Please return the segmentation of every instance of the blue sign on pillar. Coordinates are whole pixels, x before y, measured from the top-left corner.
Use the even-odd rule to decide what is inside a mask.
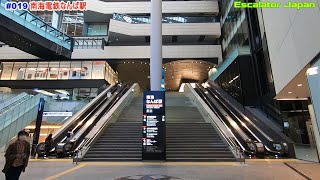
[[[166,128],[165,105],[165,91],[145,91],[143,98],[143,129],[142,127],[143,134],[142,147],[143,145],[142,152],[142,160],[166,160]]]

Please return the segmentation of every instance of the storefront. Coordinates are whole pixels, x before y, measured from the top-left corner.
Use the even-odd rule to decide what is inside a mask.
[[[0,74],[1,80],[60,80],[99,79],[105,79],[108,83],[113,84],[117,83],[118,78],[118,74],[104,61],[53,61],[51,62],[3,62],[0,67],[1,69]]]

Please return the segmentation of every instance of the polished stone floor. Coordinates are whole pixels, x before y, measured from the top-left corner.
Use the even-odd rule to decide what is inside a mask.
[[[320,164],[296,160],[248,160],[246,164],[234,163],[227,162],[223,163],[207,163],[185,162],[181,163],[177,162],[109,162],[72,164],[71,160],[31,160],[31,161],[25,173],[21,175],[21,180],[37,180],[44,179],[48,180],[52,179],[63,180],[152,180],[156,179],[161,180],[216,180],[252,180],[260,179],[258,180],[281,180],[286,179],[291,180],[320,179]],[[0,162],[2,166],[4,162],[3,155],[1,155]],[[4,180],[3,174],[0,175],[0,180]]]

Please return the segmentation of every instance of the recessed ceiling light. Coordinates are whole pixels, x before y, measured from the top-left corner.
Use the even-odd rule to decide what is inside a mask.
[[[292,94],[291,90],[290,92],[289,90],[288,94]]]
[[[296,85],[299,87],[300,87],[303,85],[301,84]]]

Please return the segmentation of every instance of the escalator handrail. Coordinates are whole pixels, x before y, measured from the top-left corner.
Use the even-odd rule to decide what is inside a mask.
[[[237,152],[235,153],[240,155],[240,159],[242,158],[241,156],[242,154],[244,158],[244,152],[246,151],[244,147],[242,146],[240,147],[233,139],[229,137],[223,129],[217,124],[216,123],[212,118],[210,114],[205,110],[206,115],[213,123],[216,128],[220,133],[226,141],[230,147],[236,151]],[[187,86],[191,91],[191,92],[195,98],[197,98],[196,94],[198,94],[193,87],[189,84],[187,84]],[[217,114],[216,116],[218,119],[219,117],[220,122],[223,123],[226,128],[228,128],[224,122],[221,119]],[[237,139],[231,131],[228,132],[233,136],[233,138]],[[201,100],[205,101],[204,100],[200,95],[198,95],[200,99],[198,99],[198,102],[201,98]],[[200,89],[198,90],[202,93]],[[208,101],[207,98],[206,101]],[[215,113],[217,112],[212,112]],[[209,109],[211,109],[210,107]]]
[[[233,146],[237,147],[237,146],[242,149],[243,152],[250,152],[248,151],[247,151],[245,147],[242,145],[238,139],[225,123],[221,118],[219,114],[218,114],[214,108],[210,108],[216,115],[222,123],[223,125],[224,123],[224,126],[228,128],[230,133],[232,134],[236,141],[235,143],[231,138],[227,138],[232,142],[234,142],[231,144],[236,144]],[[205,100],[210,104],[208,99]],[[220,128],[219,126],[215,124],[216,127]],[[203,93],[203,91],[199,89],[200,92]],[[238,142],[238,146],[237,144],[236,142]],[[209,119],[213,120],[212,118]],[[241,134],[240,136],[242,137]],[[242,139],[244,140],[243,137]],[[224,132],[223,130],[222,132]]]
[[[138,84],[135,83],[131,88],[127,90],[127,91],[117,102],[101,119],[106,119],[106,121],[99,127],[95,131],[91,130],[91,132],[89,132],[83,140],[75,150],[75,154],[74,158],[78,157],[78,153],[80,152],[82,157],[87,151],[88,151],[93,143],[105,129],[105,127],[113,116],[117,116],[122,110],[119,110],[119,107],[124,105],[123,104],[123,103],[127,98],[130,94],[130,93],[134,93],[134,91],[138,85]],[[98,125],[100,121],[99,119],[99,122],[95,125]]]
[[[110,91],[113,86],[110,86],[102,92],[95,98],[79,111],[73,116],[64,124],[63,125],[60,129],[53,134],[53,139],[55,139],[64,133],[74,122],[75,121],[82,115],[92,106],[94,105]]]
[[[83,139],[85,135],[89,133],[87,128],[91,128],[89,130],[93,128],[95,123],[100,120],[103,116],[104,115],[100,116],[105,112],[108,112],[113,106],[117,101],[119,98],[119,97],[124,90],[125,92],[128,88],[125,87],[127,86],[122,86],[122,87],[116,90],[116,91],[120,91],[116,94],[116,93],[110,98],[105,102],[105,105],[103,105],[96,111],[94,115],[89,118],[78,131],[73,137],[70,142],[74,144],[76,148],[77,144],[82,137]],[[92,122],[90,124],[86,124],[90,121]]]
[[[233,115],[237,120],[240,124],[239,127],[241,127],[241,126],[247,130],[257,141],[262,142],[260,138],[254,133],[251,130],[247,125],[246,127],[246,124],[242,122],[242,121],[228,106],[219,98],[217,96],[210,88],[207,88],[207,90],[210,94],[211,92],[212,97],[214,97],[221,105],[222,106],[223,106],[225,110],[229,111],[229,113]]]
[[[222,102],[221,97],[222,97],[220,93],[220,97],[219,99],[226,107],[227,108],[238,118],[240,118],[232,111],[236,111],[236,112],[240,117],[241,115],[240,119],[240,121],[242,117],[245,120],[262,135],[269,141],[271,142],[274,140],[266,134],[258,127],[246,116],[236,108],[232,106],[232,104],[227,100],[223,100],[226,102]],[[210,91],[215,94],[218,93],[216,90],[209,88],[208,87],[208,91]],[[252,133],[256,138],[256,136],[252,131]],[[232,109],[228,108],[231,107]],[[248,129],[250,129],[249,126]]]
[[[207,88],[208,91],[212,93],[212,95],[217,96],[219,95],[220,96],[218,99],[222,105],[223,104],[225,107],[225,108],[229,109],[229,110],[235,117],[239,119],[241,117],[239,117],[232,112],[232,111],[233,110],[237,111],[240,116],[248,122],[250,123],[250,125],[254,127],[256,131],[262,135],[264,137],[265,137],[268,142],[265,142],[263,144],[267,151],[271,152],[272,153],[279,153],[278,151],[274,150],[271,149],[274,148],[271,144],[273,144],[273,139],[266,135],[262,130],[252,123],[252,122],[248,117],[248,121],[247,118],[246,120],[243,114],[236,109],[237,108],[232,107],[230,102],[226,100],[225,101],[227,102],[223,102],[222,99],[223,99],[221,94],[218,92],[217,91],[214,86],[209,86],[212,88]],[[249,127],[246,126],[248,129],[250,133],[262,143],[264,141],[262,141],[256,137],[258,136],[252,132]],[[232,110],[227,106],[230,105],[232,109]],[[240,121],[241,122],[242,122],[241,118]],[[265,144],[266,143],[268,144]]]
[[[225,109],[220,105],[218,101],[216,101],[214,97],[209,93],[210,94],[205,94],[204,92],[205,96],[210,100],[207,100],[207,101],[209,104],[211,108],[214,112],[225,125],[227,127],[229,127],[224,121],[222,118],[223,117],[223,113],[220,111],[221,114],[219,114],[215,108],[210,104],[214,104],[210,98],[211,98],[219,104],[215,105],[214,105],[217,109],[217,105],[219,105],[222,109],[224,111],[227,113]],[[237,128],[232,125],[233,123],[231,122],[227,119],[226,119],[232,128],[238,133],[242,140],[247,141],[245,140],[249,139],[249,136],[244,132],[243,131],[237,123],[230,117],[231,119],[238,128],[239,129],[234,129]]]

